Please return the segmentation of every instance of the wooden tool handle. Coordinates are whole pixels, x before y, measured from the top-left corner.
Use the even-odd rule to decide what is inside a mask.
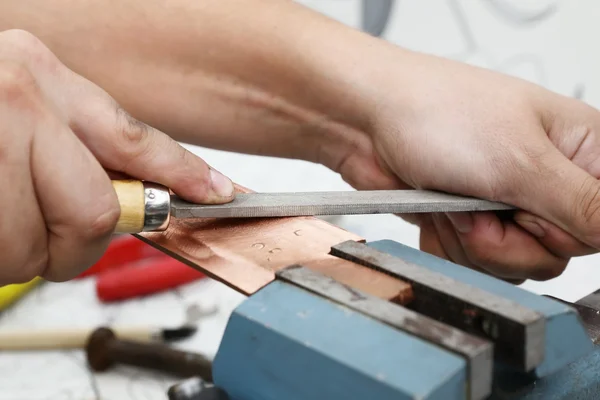
[[[143,232],[145,215],[145,205],[144,186],[142,181],[130,180],[113,180],[112,183],[118,197],[121,211],[120,217],[117,224],[115,233],[136,233]]]
[[[165,230],[168,225],[170,217],[170,194],[167,188],[159,184],[134,180],[113,180],[112,184],[119,201],[121,213],[114,233],[137,233],[149,231],[158,231]]]
[[[84,329],[59,329],[41,330],[37,331],[34,329],[12,330],[0,331],[0,351],[13,350],[46,350],[69,349],[79,349],[84,347],[94,329]],[[145,327],[117,327],[114,330],[118,337],[124,339],[133,340],[146,343],[156,341],[160,339],[156,329],[152,329]]]

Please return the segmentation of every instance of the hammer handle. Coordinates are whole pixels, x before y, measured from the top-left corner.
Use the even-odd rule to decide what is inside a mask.
[[[94,329],[46,329],[42,330],[28,329],[19,329],[0,331],[0,351],[33,350],[83,349]],[[123,339],[134,340],[145,343],[158,341],[160,338],[160,330],[146,327],[118,327],[113,329],[117,336]]]

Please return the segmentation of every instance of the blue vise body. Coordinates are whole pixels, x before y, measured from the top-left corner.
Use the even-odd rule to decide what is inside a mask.
[[[371,399],[468,400],[492,399],[503,400],[550,400],[577,399],[571,394],[594,392],[592,374],[600,382],[600,358],[576,310],[558,301],[532,293],[503,281],[452,263],[396,242],[386,240],[367,244],[346,242],[332,248],[332,254],[374,268],[412,283],[415,294],[415,305],[400,306],[360,292],[301,266],[291,266],[279,272],[277,279],[249,297],[232,312],[213,365],[214,382],[227,393],[231,400],[361,400]],[[576,378],[589,369],[590,362],[596,367],[585,382],[577,382]]]

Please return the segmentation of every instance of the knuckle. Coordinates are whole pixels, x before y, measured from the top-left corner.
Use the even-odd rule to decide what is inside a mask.
[[[51,60],[56,62],[56,58],[52,53],[40,39],[33,34],[25,30],[19,29],[12,29],[0,33],[0,38],[5,45],[11,50],[14,57],[21,61],[38,63]]]
[[[504,142],[501,147],[496,147],[492,154],[497,155],[488,158],[489,166],[489,170],[494,171],[492,180],[488,180],[489,191],[491,198],[509,202],[515,202],[529,189],[528,184],[532,181],[532,177],[538,177],[546,175],[547,157],[549,153],[546,146],[537,146],[530,144],[524,144],[516,142],[511,142],[507,147]]]
[[[27,30],[19,29],[8,29],[10,30],[3,31],[0,36],[4,41],[8,41],[14,44],[19,45],[23,47],[32,47],[36,46],[43,45],[41,41],[33,34]]]
[[[88,203],[85,210],[75,215],[66,230],[61,236],[66,237],[73,238],[74,241],[82,243],[92,243],[105,238],[113,233],[120,217],[120,206],[115,191],[107,191],[105,194],[95,197],[92,204]]]
[[[112,234],[114,231],[120,216],[120,210],[117,203],[117,205],[108,205],[101,208],[96,214],[91,214],[86,224],[86,228],[88,239],[94,240],[99,238],[103,238]]]
[[[127,146],[131,148],[136,148],[143,147],[147,141],[147,139],[149,132],[148,126],[136,119],[121,107],[117,105],[117,125],[122,139]]]
[[[27,97],[37,92],[37,84],[35,78],[26,67],[18,63],[10,62],[2,62],[0,65],[0,98],[11,103]]]
[[[47,267],[49,259],[47,252],[45,252],[34,259],[30,258],[27,263],[24,264],[22,268],[22,281],[19,283],[24,283],[29,281],[35,278],[35,277],[43,275]]]
[[[575,216],[576,220],[582,221],[586,230],[585,234],[591,238],[597,237],[600,233],[600,220],[598,212],[600,211],[600,186],[596,180],[590,177],[591,178],[585,180],[581,185],[575,196],[574,212],[578,214]]]
[[[8,257],[9,263],[12,267],[8,269],[7,278],[11,283],[19,284],[28,282],[38,276],[42,276],[48,265],[49,257],[47,251],[43,251],[28,251],[21,255],[13,255],[12,257]]]
[[[116,108],[117,127],[116,131],[118,136],[117,139],[117,144],[119,152],[127,156],[121,169],[126,169],[129,164],[139,158],[147,156],[153,151],[152,140],[150,140],[151,131],[149,126],[136,119],[121,107],[118,104]]]

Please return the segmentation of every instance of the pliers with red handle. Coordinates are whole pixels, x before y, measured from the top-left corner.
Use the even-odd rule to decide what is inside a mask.
[[[153,247],[130,235],[124,235],[114,238],[106,252],[97,263],[77,277],[82,278],[97,274],[96,285],[96,292],[100,301],[107,302],[122,300],[162,292],[196,280],[206,278],[204,274],[171,257],[166,255]]]

